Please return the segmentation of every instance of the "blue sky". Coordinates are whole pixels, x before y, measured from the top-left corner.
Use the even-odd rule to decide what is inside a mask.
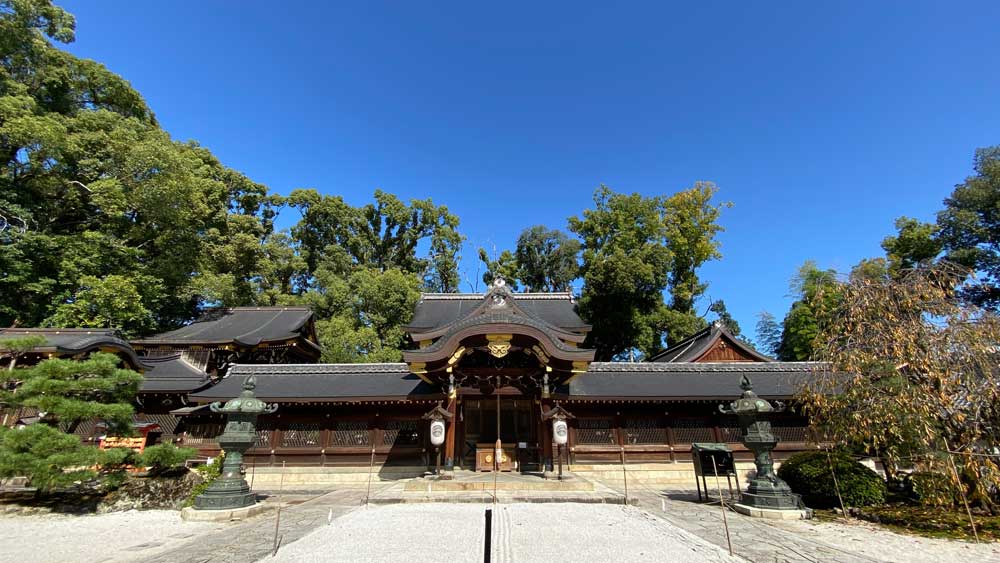
[[[722,299],[749,334],[761,309],[783,316],[789,306],[788,283],[803,260],[844,271],[862,258],[882,254],[878,244],[901,214],[930,220],[952,188],[970,173],[974,148],[1000,143],[1000,75],[994,68],[1000,49],[1000,2],[827,2],[551,3],[281,2],[119,2],[61,2],[78,17],[78,38],[70,51],[102,62],[129,80],[146,97],[164,127],[178,140],[196,139],[226,163],[280,193],[311,186],[362,205],[378,187],[407,199],[431,197],[460,216],[467,243],[464,271],[474,275],[476,246],[511,248],[521,229],[538,223],[565,230],[567,218],[592,205],[592,191],[602,182],[621,192],[672,193],[703,179],[720,185],[719,199],[735,203],[723,216],[722,259],[701,269],[711,299]]]

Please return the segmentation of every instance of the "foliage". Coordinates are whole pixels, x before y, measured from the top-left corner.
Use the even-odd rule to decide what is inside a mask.
[[[498,255],[491,259],[486,249],[478,248],[478,257],[485,270],[482,276],[482,281],[488,286],[494,282],[497,277],[501,277],[508,284],[512,291],[519,291],[519,268],[514,254],[508,250],[504,250]]]
[[[974,536],[970,527],[968,516],[964,509],[947,510],[937,506],[927,506],[904,503],[895,503],[882,506],[873,506],[862,509],[856,514],[862,519],[878,523],[895,531],[936,538],[958,539],[972,541]],[[980,513],[973,515],[978,536],[981,541],[1000,541],[1000,516],[991,516]]]
[[[225,454],[223,451],[220,455],[213,459],[212,463],[208,463],[195,467],[196,472],[202,477],[203,481],[194,486],[188,498],[184,504],[185,507],[192,506],[196,498],[207,490],[214,481],[220,477],[225,458]]]
[[[429,291],[452,292],[459,288],[456,258],[462,239],[457,230],[459,219],[444,206],[435,206],[431,200],[413,200],[407,205],[392,194],[376,190],[374,203],[356,208],[349,205],[339,196],[324,196],[313,190],[295,190],[288,199],[290,205],[301,212],[303,218],[291,231],[293,239],[299,244],[310,271],[318,269],[325,255],[335,251],[342,267],[381,270],[395,269],[420,275]],[[422,259],[417,256],[418,245],[424,241],[429,247],[428,257]]]
[[[1,391],[0,396],[5,403],[21,407],[33,407],[42,412],[47,423],[61,425],[71,433],[81,421],[91,418],[98,418],[108,422],[112,430],[129,432],[133,410],[131,402],[143,377],[134,371],[118,368],[120,361],[115,355],[107,353],[94,353],[87,360],[49,359],[29,368],[2,372],[3,389],[9,388],[6,384],[16,379],[19,383],[14,391]]]
[[[817,350],[817,340],[837,310],[840,299],[840,287],[834,270],[820,270],[814,262],[808,261],[801,268],[792,282],[792,291],[798,298],[791,307],[782,324],[781,342],[778,349],[778,358],[783,361],[806,361],[814,358]]]
[[[197,450],[193,448],[184,448],[178,447],[170,443],[163,443],[147,447],[138,457],[136,461],[136,465],[146,467],[150,467],[152,473],[156,473],[168,470],[176,467],[183,466],[186,461],[197,455]]]
[[[718,318],[718,322],[722,324],[733,336],[740,337],[741,335],[741,330],[739,324],[730,314],[723,300],[715,300],[709,307],[709,311],[716,314]]]
[[[540,292],[570,291],[570,283],[579,276],[580,265],[578,261],[581,245],[579,241],[558,230],[549,229],[542,225],[536,225],[522,231],[518,238],[514,257],[517,267],[517,276],[527,291]]]
[[[758,314],[758,319],[755,329],[755,333],[756,347],[764,353],[773,357],[777,356],[781,342],[782,326],[770,312],[763,311]]]
[[[142,296],[131,279],[118,275],[110,275],[100,279],[93,276],[84,276],[79,279],[80,286],[71,301],[58,305],[48,321],[53,327],[74,327],[72,326],[119,328],[125,337],[137,335],[149,330],[153,325],[153,315],[142,303]]]
[[[996,344],[1000,338],[1000,320],[992,313],[964,303],[957,294],[957,283],[967,271],[946,263],[918,267],[899,276],[875,279],[855,277],[840,285],[841,307],[823,331],[820,358],[831,362],[831,372],[818,374],[800,396],[817,431],[833,440],[878,453],[890,469],[916,457],[933,461],[935,452],[956,451],[955,460],[970,499],[983,506],[994,507],[992,496],[1000,483],[1000,471],[993,458],[971,454],[996,447],[1000,383],[996,369]],[[929,467],[947,475],[943,467]]]
[[[914,472],[906,476],[906,484],[908,489],[920,504],[928,506],[936,506],[953,508],[961,502],[961,494],[956,488],[952,478],[945,474],[927,471]]]
[[[380,271],[369,269],[357,269],[346,280],[330,272],[322,272],[316,276],[324,289],[309,292],[303,296],[321,315],[322,320],[317,321],[317,331],[324,348],[321,362],[392,362],[401,360],[401,350],[405,345],[403,327],[411,318],[420,294],[420,280],[414,275],[395,269]]]
[[[13,370],[16,366],[18,359],[25,354],[36,348],[45,344],[46,338],[39,336],[26,336],[28,337],[8,338],[0,339],[0,355],[10,357],[10,362],[7,367],[8,370]]]
[[[261,244],[271,231],[274,208],[281,200],[267,195],[266,188],[221,165],[209,151],[193,143],[176,143],[161,128],[141,96],[124,80],[98,63],[78,58],[55,47],[50,41],[68,43],[76,37],[73,17],[47,0],[23,0],[0,2],[0,213],[10,226],[0,236],[0,325],[120,325],[128,335],[173,327],[193,317],[201,305],[223,299],[228,304],[254,303],[265,258]]]
[[[904,216],[897,219],[895,223],[898,235],[886,237],[881,244],[889,262],[889,270],[895,275],[932,260],[942,252],[942,242],[937,237],[938,226]]]
[[[944,247],[947,259],[983,274],[982,282],[967,289],[966,296],[978,305],[995,309],[1000,302],[1000,214],[996,213],[1000,205],[1000,146],[977,149],[974,162],[974,174],[958,185],[945,201],[945,208],[937,214],[938,240]]]
[[[704,327],[705,322],[696,315],[693,308],[694,300],[704,292],[705,286],[698,280],[695,270],[705,261],[719,257],[718,244],[714,237],[722,229],[716,223],[720,210],[729,204],[714,206],[709,203],[716,191],[714,185],[699,182],[694,187],[670,196],[645,197],[639,194],[619,194],[602,185],[594,194],[595,207],[569,219],[570,229],[581,238],[583,290],[579,306],[581,315],[594,326],[588,337],[588,344],[597,350],[597,359],[608,360],[637,349],[650,355]],[[667,289],[672,297],[668,307],[663,297]]]
[[[856,507],[882,504],[885,500],[887,491],[886,484],[878,474],[855,460],[849,455],[843,452],[812,451],[795,454],[781,464],[777,472],[778,476],[789,484],[794,492],[801,494],[806,505],[815,508],[826,508],[839,507],[841,498],[845,506]]]
[[[67,486],[94,478],[97,474],[92,468],[98,459],[99,452],[96,448],[84,446],[76,436],[64,433],[53,427],[43,424],[34,424],[20,429],[0,427],[0,477],[5,478],[20,476],[28,477],[28,484],[42,493],[48,493],[53,489]]]

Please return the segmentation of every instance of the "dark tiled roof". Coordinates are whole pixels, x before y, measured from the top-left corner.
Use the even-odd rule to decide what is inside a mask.
[[[216,385],[191,396],[194,401],[222,401],[239,396],[246,376],[255,374],[257,398],[267,401],[297,400],[332,401],[349,401],[383,399],[430,398],[440,398],[440,389],[425,382],[416,375],[411,374],[406,364],[400,363],[384,364],[330,364],[234,365],[226,378]]]
[[[207,374],[184,360],[181,353],[163,356],[142,358],[142,362],[147,368],[144,372],[144,378],[140,388],[140,392],[151,393],[165,393],[170,392],[187,393],[203,388],[209,384],[210,380]]]
[[[129,343],[119,337],[116,330],[112,329],[92,328],[6,328],[0,330],[0,339],[13,339],[34,336],[40,336],[45,338],[45,343],[33,351],[41,353],[52,353],[58,355],[73,355],[85,353],[100,349],[111,349],[126,357],[133,367],[141,367],[140,360]]]
[[[731,399],[740,395],[740,379],[746,374],[752,380],[755,392],[762,397],[789,398],[796,394],[803,385],[828,369],[828,364],[815,362],[719,363],[637,363],[593,362],[587,373],[579,375],[558,391],[572,398],[597,398],[649,399],[660,398],[696,400],[701,399]]]
[[[469,293],[467,294],[423,294],[416,307],[413,319],[405,329],[412,332],[429,332],[449,324],[466,316],[481,304],[486,294]],[[589,330],[589,326],[577,314],[571,293],[514,293],[513,296],[518,306],[547,323],[564,330],[574,332]]]
[[[178,329],[136,341],[137,344],[166,344],[233,343],[252,346],[267,342],[295,339],[303,336],[302,331],[312,317],[312,311],[306,307],[238,307],[209,311],[195,322]]]
[[[702,330],[648,359],[649,362],[670,363],[690,362],[695,361],[709,350],[720,338],[726,340],[729,345],[735,347],[745,356],[761,362],[769,362],[774,360],[755,350],[730,333],[725,327],[718,323],[713,323]]]

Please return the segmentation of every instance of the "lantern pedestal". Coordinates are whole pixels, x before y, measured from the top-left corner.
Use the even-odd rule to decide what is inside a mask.
[[[234,510],[256,506],[257,499],[244,478],[243,461],[243,453],[254,445],[257,439],[256,422],[259,414],[272,413],[277,409],[277,405],[264,403],[254,396],[255,380],[252,375],[244,380],[242,395],[227,402],[224,406],[220,403],[212,403],[210,407],[212,412],[227,414],[227,422],[224,432],[218,439],[219,445],[225,453],[221,474],[203,493],[195,498],[194,509],[200,511],[230,513]]]
[[[813,515],[812,509],[773,509],[759,508],[738,503],[732,506],[735,511],[741,514],[752,517],[779,520],[792,520],[811,519]]]
[[[769,402],[757,396],[752,390],[752,384],[748,376],[743,376],[741,383],[743,392],[739,399],[731,403],[728,409],[720,405],[719,410],[724,414],[733,414],[737,416],[742,433],[742,442],[754,455],[756,474],[750,481],[746,491],[741,494],[740,502],[733,507],[739,512],[753,517],[778,518],[775,512],[787,512],[788,516],[779,516],[783,519],[798,519],[811,517],[812,511],[805,508],[799,495],[793,493],[789,485],[776,475],[771,452],[778,442],[778,438],[773,434],[770,419],[773,414],[784,410],[784,404],[777,402],[777,409]]]

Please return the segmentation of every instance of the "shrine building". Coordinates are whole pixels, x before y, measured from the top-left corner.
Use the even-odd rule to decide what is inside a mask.
[[[322,364],[311,311],[294,307],[253,307],[216,310],[182,329],[126,343],[109,331],[35,329],[48,340],[48,348],[38,350],[35,360],[52,354],[73,357],[97,349],[115,352],[145,377],[136,401],[136,423],[159,425],[152,439],[196,447],[203,456],[215,456],[225,420],[207,406],[238,396],[246,377],[255,377],[257,398],[280,405],[275,413],[260,417],[257,445],[247,453],[246,462],[256,467],[339,468],[374,466],[419,474],[436,463],[437,452],[445,469],[549,473],[560,459],[569,468],[597,471],[603,464],[690,468],[692,442],[727,443],[738,461],[750,462],[734,417],[721,414],[717,407],[739,395],[741,378],[748,375],[760,397],[788,402],[822,365],[810,362],[777,362],[757,352],[716,323],[644,362],[594,362],[594,350],[583,347],[590,327],[579,316],[571,293],[517,293],[497,282],[484,293],[422,294],[406,332],[412,344],[399,363]],[[774,431],[781,440],[775,452],[777,461],[809,447],[807,421],[793,409],[773,420]],[[444,414],[445,436],[440,449],[432,446],[426,415],[436,409]],[[549,416],[557,409],[567,415],[568,439],[564,447],[555,447]],[[90,424],[77,431],[85,441],[99,440],[100,425]],[[34,330],[4,329],[0,339]],[[497,439],[503,449],[498,461],[494,455]]]

